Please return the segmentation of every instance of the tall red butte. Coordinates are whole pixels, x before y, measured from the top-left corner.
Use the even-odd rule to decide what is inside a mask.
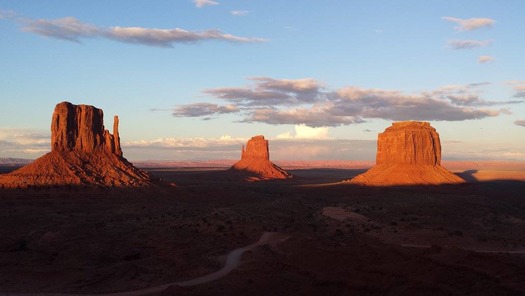
[[[243,145],[241,153],[241,160],[232,166],[230,170],[237,172],[241,172],[247,175],[247,180],[255,181],[260,180],[283,179],[288,179],[293,177],[293,176],[269,160],[269,146],[268,141],[262,135],[258,135],[251,138],[247,143],[246,148]]]
[[[433,127],[427,122],[407,121],[394,123],[383,132],[378,135],[376,165],[365,173],[357,176],[349,182],[363,185],[378,186],[409,185],[431,185],[463,183],[465,181],[441,166],[441,145],[439,135]]]
[[[114,117],[113,134],[104,128],[103,121],[103,110],[89,105],[75,105],[68,102],[63,102],[56,105],[52,118],[51,129],[51,152],[37,159],[32,163],[6,175],[0,175],[0,185],[10,188],[44,187],[69,185],[106,187],[111,186],[133,187],[153,185],[153,181],[149,174],[136,168],[122,156],[118,127],[119,121],[117,116]]]

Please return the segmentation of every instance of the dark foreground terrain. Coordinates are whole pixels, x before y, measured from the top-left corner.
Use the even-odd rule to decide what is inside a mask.
[[[504,180],[470,183],[456,186],[371,188],[335,182],[351,178],[363,170],[319,169],[291,171],[297,177],[289,181],[248,183],[226,178],[224,171],[182,170],[150,170],[154,175],[176,183],[176,187],[134,190],[63,188],[0,191],[0,296],[12,293],[106,293],[130,291],[193,279],[222,269],[228,252],[255,243],[265,231],[280,234],[280,240],[247,250],[242,256],[240,265],[224,277],[210,282],[188,287],[172,286],[155,295],[525,295],[525,182]]]

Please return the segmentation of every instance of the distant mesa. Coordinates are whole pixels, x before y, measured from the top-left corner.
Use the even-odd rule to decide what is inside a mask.
[[[114,117],[113,134],[104,128],[103,121],[103,110],[89,105],[75,105],[68,102],[63,102],[56,105],[52,118],[51,129],[51,151],[33,162],[9,174],[0,175],[0,186],[11,188],[45,187],[71,185],[84,186],[97,186],[106,187],[111,186],[134,187],[154,185],[154,181],[149,174],[136,168],[124,158],[121,149],[118,128],[119,121],[117,116]]]
[[[441,166],[441,145],[439,135],[433,127],[428,122],[406,121],[401,122],[395,122],[382,133],[378,135],[376,166],[364,173],[353,178],[349,183],[374,186],[413,185],[428,185],[451,184],[463,183],[465,181],[456,175]]]
[[[293,177],[292,175],[270,161],[269,156],[269,146],[268,141],[262,135],[258,135],[251,138],[247,143],[246,148],[243,145],[241,153],[241,160],[233,165],[230,170],[234,172],[240,172],[246,175],[246,180],[252,181],[278,179],[289,179]]]

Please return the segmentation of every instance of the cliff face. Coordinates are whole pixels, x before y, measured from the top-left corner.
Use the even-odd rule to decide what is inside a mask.
[[[136,168],[122,156],[118,128],[119,120],[117,116],[114,117],[113,134],[103,128],[103,110],[87,105],[75,105],[68,102],[63,102],[56,105],[52,116],[51,129],[51,152],[39,158],[32,163],[9,174],[0,176],[0,186],[7,187],[42,187],[72,185],[83,186],[95,186],[106,187],[111,186],[126,187],[149,186],[154,184],[154,180],[147,173]]]
[[[377,153],[376,160],[376,165],[387,164],[440,165],[441,161],[441,147],[439,135],[433,127],[427,122],[417,122],[409,121],[407,122],[396,122],[382,133],[378,135]]]
[[[465,181],[441,166],[441,145],[439,135],[435,129],[427,122],[423,122],[405,121],[406,122],[396,122],[382,133],[378,134],[378,139],[376,161],[376,166],[363,174],[355,177],[350,182],[356,184],[375,186],[408,185],[432,185],[452,183],[461,183]]]
[[[103,111],[95,107],[87,105],[74,105],[68,102],[63,102],[56,105],[52,118],[51,129],[51,151],[77,151],[87,153],[91,153],[97,150],[104,149],[119,156],[123,156],[120,146],[120,140],[118,134],[118,116],[114,117],[113,135],[109,131],[104,129],[103,120]]]
[[[276,179],[286,179],[294,177],[284,170],[271,162],[269,159],[269,142],[261,135],[250,138],[245,148],[243,145],[241,153],[241,160],[232,166],[231,171],[243,173],[246,180],[254,181]]]
[[[243,145],[241,156],[241,159],[262,160],[269,160],[269,144],[267,139],[266,141],[263,135],[253,136],[247,143],[246,150]]]

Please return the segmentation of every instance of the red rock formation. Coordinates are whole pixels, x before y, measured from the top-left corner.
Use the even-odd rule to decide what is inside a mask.
[[[441,166],[441,147],[439,135],[433,127],[427,122],[404,121],[406,122],[396,122],[382,133],[378,135],[376,166],[365,173],[355,177],[350,181],[351,183],[376,186],[401,185],[433,185],[451,183],[462,183],[464,180],[450,172]]]
[[[94,186],[144,186],[153,185],[153,181],[149,174],[136,168],[122,156],[118,131],[118,117],[114,116],[113,134],[103,128],[103,110],[87,105],[74,105],[68,102],[63,102],[56,105],[52,118],[51,129],[51,152],[39,158],[32,163],[9,174],[0,176],[0,185],[7,187],[35,187],[69,185]]]
[[[261,135],[250,138],[245,148],[243,145],[241,153],[241,160],[232,166],[230,170],[243,173],[247,175],[246,179],[254,181],[258,180],[281,179],[285,179],[292,178],[292,176],[281,168],[274,164],[269,159],[269,146],[268,141]]]

